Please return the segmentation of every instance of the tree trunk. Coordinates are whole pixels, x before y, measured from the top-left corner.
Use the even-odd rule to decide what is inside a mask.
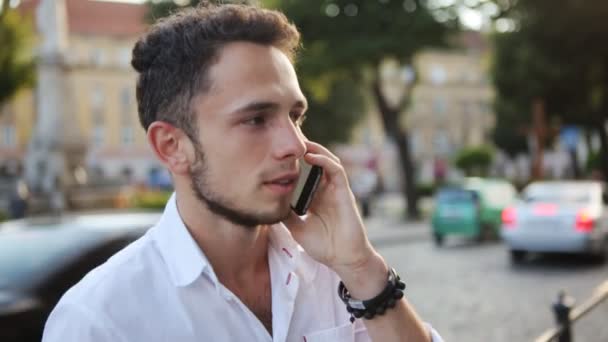
[[[395,108],[391,108],[382,92],[379,75],[376,75],[373,84],[373,95],[382,120],[385,132],[395,143],[398,149],[401,167],[404,177],[402,184],[402,192],[405,198],[407,205],[407,219],[418,219],[420,215],[417,203],[417,197],[414,174],[414,167],[410,150],[407,132],[401,126],[399,120],[399,115],[403,106],[400,105]],[[402,102],[407,104],[407,101]]]
[[[597,128],[599,134],[600,140],[600,165],[602,172],[602,178],[608,182],[608,136],[605,129],[605,121],[603,118],[599,118]]]
[[[0,18],[5,15],[5,14],[9,9],[9,5],[10,1],[9,0],[5,0],[3,1],[2,2],[2,7],[0,9]]]
[[[578,152],[576,148],[572,148],[574,149],[568,149],[568,152],[570,156],[571,161],[572,175],[574,179],[580,179],[581,177],[581,170],[579,164]]]
[[[544,170],[544,166],[543,155],[547,132],[544,100],[539,98],[535,98],[532,104],[533,130],[535,145],[535,151],[533,151],[532,168],[531,173],[532,179],[539,180],[543,178]]]

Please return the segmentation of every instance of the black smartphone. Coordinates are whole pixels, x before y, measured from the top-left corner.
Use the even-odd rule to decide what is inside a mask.
[[[318,166],[308,164],[302,159],[300,162],[300,174],[297,183],[296,188],[291,201],[291,209],[297,214],[301,216],[305,214],[310,204],[320,182],[324,170]]]

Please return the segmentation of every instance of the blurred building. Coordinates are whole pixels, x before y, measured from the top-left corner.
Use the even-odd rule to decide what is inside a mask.
[[[419,81],[414,89],[412,104],[405,121],[409,130],[413,155],[418,163],[420,175],[425,181],[438,177],[447,177],[448,168],[458,151],[466,147],[477,146],[489,143],[491,130],[493,129],[495,116],[492,110],[493,89],[483,62],[484,55],[474,50],[470,51],[428,51],[416,56],[416,69],[419,73]]]
[[[161,168],[147,145],[145,134],[139,123],[135,95],[136,72],[130,67],[131,51],[136,40],[146,29],[145,19],[146,5],[111,2],[107,1],[67,0],[68,50],[63,74],[65,78],[66,94],[64,105],[67,111],[66,116],[74,119],[73,123],[87,147],[86,162],[90,179],[107,178],[121,178],[132,181],[143,181]],[[33,131],[37,105],[33,90],[21,91],[14,100],[1,108],[4,115],[0,116],[0,167],[22,168],[25,153]],[[40,0],[21,0],[20,11],[31,16],[32,26],[35,22],[34,14]]]
[[[494,126],[495,118],[492,108],[494,91],[488,75],[489,50],[482,36],[475,32],[467,32],[459,38],[458,47],[454,49],[423,51],[415,56],[413,70],[398,69],[390,63],[386,64],[385,73],[393,75],[385,75],[385,91],[390,97],[399,97],[398,93],[408,89],[402,85],[416,77],[410,107],[404,111],[402,123],[409,133],[410,146],[417,170],[417,182],[432,182],[437,178],[448,178],[457,177],[459,172],[451,165],[456,153],[463,148],[490,143],[490,134]],[[382,161],[380,166],[386,187],[390,189],[398,189],[400,182],[398,154],[395,147],[385,139],[382,126],[373,99],[370,99],[370,116],[364,120],[355,132],[354,138],[355,142],[379,151]]]

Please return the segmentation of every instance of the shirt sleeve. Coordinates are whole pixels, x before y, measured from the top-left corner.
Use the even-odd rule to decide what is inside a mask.
[[[88,342],[125,341],[115,330],[111,321],[101,315],[97,315],[84,307],[75,303],[68,303],[60,301],[50,315],[45,325],[42,342],[58,342],[71,341]]]
[[[440,335],[437,332],[430,324],[426,323],[425,324],[431,335],[432,338],[431,339],[432,342],[444,342],[444,341]]]

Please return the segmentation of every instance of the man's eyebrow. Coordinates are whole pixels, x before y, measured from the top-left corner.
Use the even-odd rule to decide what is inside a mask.
[[[244,113],[260,111],[276,110],[281,106],[277,103],[268,101],[260,101],[256,102],[251,102],[236,110],[235,113]],[[306,100],[297,100],[291,108],[298,109],[307,109],[308,106]]]
[[[265,101],[260,101],[262,102],[253,102],[246,105],[236,110],[236,113],[250,112],[259,111],[271,110],[275,110],[279,108],[279,104],[277,103]]]

